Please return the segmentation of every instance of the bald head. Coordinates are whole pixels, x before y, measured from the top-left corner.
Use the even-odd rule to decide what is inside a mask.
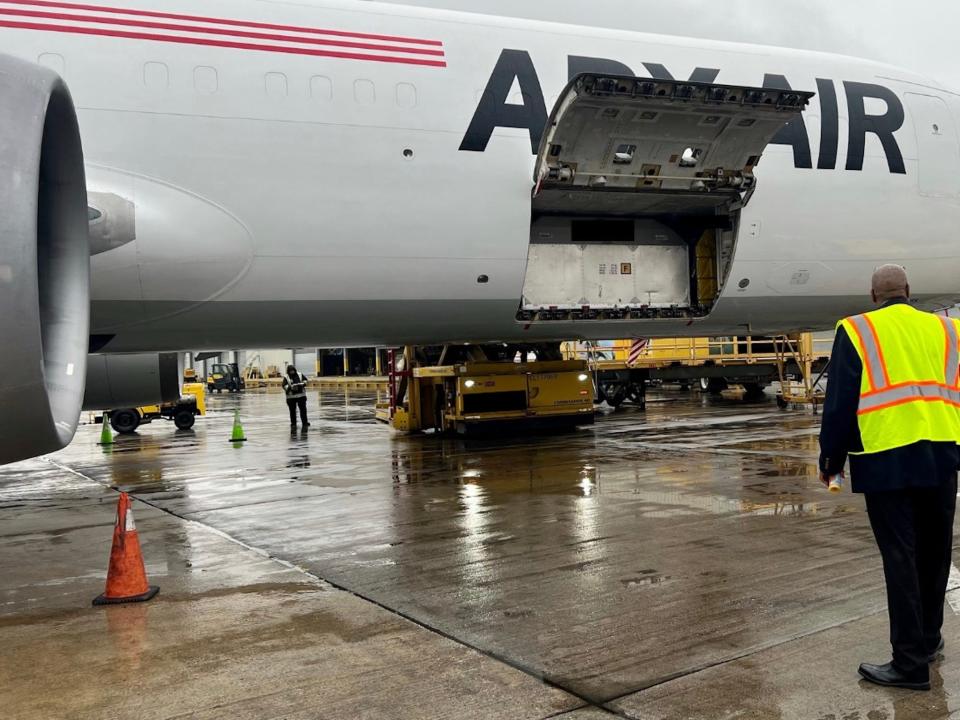
[[[910,290],[905,269],[901,266],[893,264],[887,264],[876,268],[872,278],[872,297],[875,304],[898,298],[909,298]]]

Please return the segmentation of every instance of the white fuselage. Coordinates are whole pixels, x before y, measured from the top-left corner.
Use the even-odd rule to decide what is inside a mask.
[[[338,0],[286,3],[263,0],[136,0],[119,5],[126,13],[0,1],[2,51],[55,67],[67,79],[79,111],[90,192],[125,198],[136,206],[136,239],[92,256],[93,332],[109,352],[261,346],[386,345],[474,341],[764,333],[831,326],[840,316],[866,307],[870,272],[884,261],[906,264],[915,293],[931,306],[960,299],[960,157],[956,127],[960,98],[911,73],[846,57]],[[483,96],[496,69],[524,67],[525,77],[515,82],[504,117],[517,118],[517,108],[539,110],[526,67],[532,68],[548,113],[577,61],[570,58],[604,58],[645,76],[656,63],[681,80],[698,68],[717,69],[716,83],[761,86],[767,75],[783,76],[793,89],[818,92],[829,81],[838,99],[836,114],[823,111],[820,91],[803,115],[807,138],[798,145],[771,144],[757,170],[758,189],[743,212],[733,265],[712,312],[705,319],[521,324],[517,318],[529,250],[533,156],[529,128],[497,126],[484,136],[477,108],[498,106]],[[861,85],[885,87],[903,104],[904,116],[891,151],[862,121],[852,129],[847,94]],[[335,29],[337,46],[302,42],[306,28]],[[886,102],[867,96],[862,106],[870,117],[890,111]],[[864,138],[862,168],[850,146],[850,136]],[[293,29],[255,29],[246,23],[266,23]],[[808,143],[811,168],[803,166],[803,143]]]

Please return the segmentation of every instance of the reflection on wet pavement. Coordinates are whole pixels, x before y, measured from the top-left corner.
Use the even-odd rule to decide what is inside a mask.
[[[209,398],[213,413],[186,434],[157,423],[119,441],[108,455],[95,445],[96,427],[84,428],[71,448],[31,466],[32,484],[5,484],[0,470],[0,508],[30,507],[23,531],[31,537],[42,531],[42,498],[79,504],[108,502],[110,495],[82,478],[125,490],[160,511],[197,523],[195,532],[210,536],[209,529],[318,577],[414,622],[593,703],[636,718],[900,718],[898,704],[918,718],[948,717],[948,688],[960,688],[948,656],[943,668],[942,703],[869,692],[854,680],[857,662],[883,659],[886,650],[882,575],[860,497],[827,495],[816,480],[818,418],[801,412],[783,413],[774,406],[664,391],[644,413],[627,408],[599,417],[596,426],[569,434],[507,437],[477,441],[433,437],[399,438],[373,421],[371,394],[359,393],[312,395],[310,431],[289,432],[283,398],[269,394]],[[169,534],[156,539],[166,556],[147,571],[185,571],[187,539]],[[241,410],[248,442],[238,449],[228,442],[233,409]],[[11,613],[23,612],[27,589],[4,595]],[[226,586],[248,582],[220,566],[216,574]],[[951,615],[946,641],[960,643],[960,629]],[[571,714],[571,718],[605,716],[595,708]],[[137,654],[136,640],[120,639],[126,653]]]

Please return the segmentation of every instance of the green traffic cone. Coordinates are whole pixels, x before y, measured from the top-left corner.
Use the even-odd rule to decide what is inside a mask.
[[[245,442],[246,440],[241,422],[239,416],[239,411],[235,409],[235,415],[231,439],[229,440],[232,442]]]
[[[114,442],[114,437],[110,428],[108,413],[104,413],[102,417],[102,427],[100,439],[98,444],[101,446],[111,446]]]

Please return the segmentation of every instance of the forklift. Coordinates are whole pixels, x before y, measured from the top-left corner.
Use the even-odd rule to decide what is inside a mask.
[[[221,393],[225,390],[232,393],[245,390],[246,384],[237,363],[221,363],[213,365],[207,379],[207,387],[208,391]]]

